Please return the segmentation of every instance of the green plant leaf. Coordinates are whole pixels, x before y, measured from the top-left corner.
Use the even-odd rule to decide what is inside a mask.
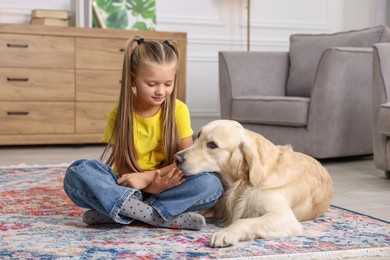
[[[115,12],[117,12],[124,8],[125,8],[123,4],[123,0],[95,0],[96,3],[100,10],[104,11],[105,12],[109,15]]]
[[[124,29],[128,28],[129,19],[128,12],[130,12],[132,16],[138,20],[141,17],[146,20],[150,20],[154,24],[156,24],[156,7],[155,0],[95,0],[100,10],[106,13],[107,17],[105,21],[107,28],[119,28]],[[156,30],[153,26],[148,27],[146,23],[141,21],[138,21],[132,25],[131,29],[144,30]]]
[[[151,31],[156,31],[155,27],[152,25],[148,27],[148,30]]]
[[[123,9],[118,12],[113,13],[108,16],[106,20],[106,26],[109,28],[113,28],[126,29],[128,25],[128,20],[127,13],[125,9]]]
[[[141,22],[137,22],[132,25],[131,29],[138,30],[148,30],[148,28],[146,24],[147,23]]]
[[[155,12],[144,12],[142,15],[142,17],[146,19],[151,19],[155,25],[156,23],[156,16]]]
[[[131,0],[126,0],[125,7],[126,5],[126,9],[131,10],[134,8],[132,7],[136,4]]]
[[[144,18],[148,19],[153,17],[152,13],[153,14],[155,15],[155,0],[127,0],[126,4],[126,8],[131,11],[133,16],[136,17],[140,15]]]

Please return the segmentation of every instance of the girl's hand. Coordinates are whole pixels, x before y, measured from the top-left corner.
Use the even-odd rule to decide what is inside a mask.
[[[117,181],[117,185],[118,184],[122,186],[126,186],[134,189],[141,190],[145,188],[150,185],[150,181],[148,177],[148,174],[136,172],[137,173],[130,173],[122,175]]]
[[[157,194],[181,184],[185,181],[182,171],[176,168],[174,168],[168,172],[164,174],[163,174],[158,170],[156,171],[153,179],[151,184],[142,191],[144,191],[153,194]]]

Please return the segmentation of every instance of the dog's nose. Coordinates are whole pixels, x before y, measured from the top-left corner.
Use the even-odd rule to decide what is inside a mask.
[[[176,153],[174,156],[174,157],[176,164],[183,163],[185,160],[184,155],[180,154],[181,153]]]

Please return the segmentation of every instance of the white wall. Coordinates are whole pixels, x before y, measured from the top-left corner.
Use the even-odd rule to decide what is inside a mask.
[[[246,10],[247,0],[199,0],[195,1],[166,0],[157,2],[158,18],[158,30],[177,31],[184,31],[188,33],[187,86],[187,103],[190,109],[194,130],[198,130],[206,122],[219,118],[220,114],[219,103],[218,66],[218,51],[246,51],[246,41],[247,15]],[[251,0],[251,51],[287,51],[289,46],[289,36],[293,33],[324,33],[340,31],[344,29],[344,14],[350,15],[349,10],[345,11],[344,1],[336,0],[276,0],[272,1],[266,0]],[[348,17],[349,28],[357,21],[361,27],[360,19],[366,15],[371,18],[372,14],[363,12],[371,0],[350,0],[359,1],[365,6],[360,10],[359,17]],[[371,26],[371,21],[366,21],[363,27]]]
[[[211,120],[219,118],[220,112],[219,106],[218,73],[218,51],[246,51],[246,30],[247,26],[246,11],[247,0],[156,0],[157,8],[157,31],[178,31],[187,32],[188,41],[187,52],[187,103],[190,109],[194,130],[197,131],[205,123]],[[388,23],[389,19],[388,11],[389,5],[387,0],[272,0],[251,0],[251,51],[287,51],[289,46],[289,35],[293,33],[326,33],[367,27],[379,24]],[[12,0],[0,0],[0,23],[11,22],[19,23],[28,22],[31,9],[39,8],[58,9],[70,9],[70,0]]]
[[[36,9],[55,9],[66,10],[70,11],[71,9],[70,4],[70,0],[57,0],[55,1],[47,0],[0,0],[0,23],[30,23],[31,15],[31,10]]]
[[[351,29],[355,29],[365,27],[366,25],[375,24],[376,20],[376,16],[378,1],[354,0],[344,0],[344,12],[343,27],[348,30]]]

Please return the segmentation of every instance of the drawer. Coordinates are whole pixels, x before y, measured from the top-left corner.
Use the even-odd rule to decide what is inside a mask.
[[[66,133],[74,133],[74,102],[0,102],[0,134],[43,134]]]
[[[44,101],[56,100],[61,101],[73,101],[74,97],[74,70],[67,70],[61,69],[57,70],[29,69],[0,68],[0,100],[15,101],[22,100],[31,101],[29,100]]]
[[[105,128],[106,123],[107,115],[110,110],[117,102],[76,102],[76,133],[98,133],[103,136]]]
[[[124,57],[124,48],[126,43],[126,39],[116,40],[112,39],[90,38],[76,38],[76,69],[99,69],[118,70],[122,70],[123,61]]]
[[[7,67],[21,67],[44,68],[74,68],[74,37],[68,37],[39,36],[10,34],[0,34],[0,66]]]
[[[118,101],[120,91],[121,83],[121,71],[113,71],[91,70],[76,70],[76,101],[111,101],[115,102]]]

